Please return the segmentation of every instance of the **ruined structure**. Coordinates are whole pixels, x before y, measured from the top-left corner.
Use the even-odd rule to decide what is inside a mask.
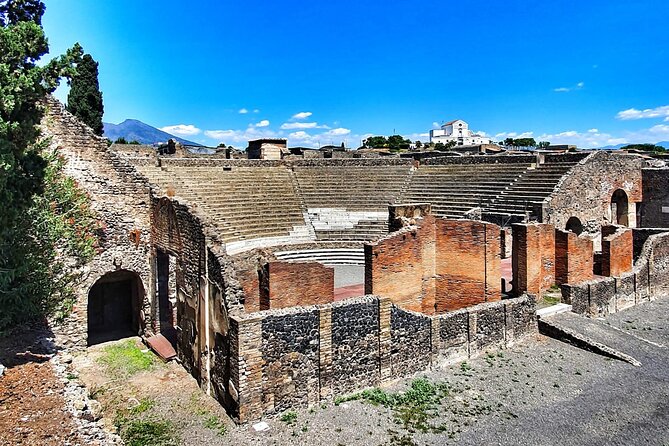
[[[667,169],[645,169],[645,159],[632,155],[600,152],[557,155],[509,155],[427,159],[422,164],[409,159],[232,160],[217,156],[187,154],[161,155],[143,150],[114,150],[64,110],[60,104],[50,100],[43,128],[52,143],[67,160],[67,171],[89,195],[105,227],[100,253],[86,268],[87,275],[71,318],[56,331],[78,347],[131,334],[166,339],[205,392],[219,400],[238,421],[245,422],[295,406],[303,406],[410,374],[446,361],[471,357],[487,349],[503,347],[536,330],[534,297],[557,283],[575,311],[595,315],[618,310],[653,296],[668,287],[669,235],[660,229],[642,229],[637,226],[664,226],[665,197],[651,185],[667,184]]]

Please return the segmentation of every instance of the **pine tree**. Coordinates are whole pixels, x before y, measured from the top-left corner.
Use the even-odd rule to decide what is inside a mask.
[[[67,109],[90,127],[97,135],[102,136],[103,132],[103,126],[102,119],[104,111],[103,105],[102,94],[99,88],[98,73],[98,63],[94,60],[90,54],[85,54],[80,62],[77,66],[77,72],[71,82],[71,88],[68,97],[68,102]]]

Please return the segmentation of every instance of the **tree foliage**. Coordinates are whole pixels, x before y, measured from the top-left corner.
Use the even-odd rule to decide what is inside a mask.
[[[619,149],[624,150],[635,150],[647,152],[662,153],[666,152],[668,150],[664,147],[653,144],[647,143],[642,144],[631,144],[624,146]]]
[[[53,312],[68,292],[66,285],[69,281],[63,261],[57,261],[57,252],[72,253],[82,260],[90,250],[81,250],[77,241],[85,231],[82,226],[53,225],[57,218],[74,218],[77,225],[80,217],[88,214],[84,199],[72,190],[73,185],[64,180],[60,173],[62,168],[54,154],[46,154],[47,141],[41,141],[38,125],[43,117],[43,99],[56,88],[62,75],[70,79],[81,56],[81,47],[77,44],[65,54],[41,66],[36,63],[49,49],[41,24],[41,18],[45,9],[43,3],[37,0],[0,0],[0,203],[0,294],[0,330],[9,325]]]
[[[536,147],[537,144],[534,138],[520,138],[516,139],[512,138],[507,138],[503,141],[505,146],[518,147]]]
[[[405,138],[400,135],[393,135],[386,138],[385,136],[374,136],[367,138],[364,142],[364,147],[371,148],[387,148],[393,151],[405,150],[409,148],[411,141]]]
[[[76,73],[72,78],[70,91],[68,97],[67,109],[93,130],[95,134],[102,136],[103,132],[103,124],[102,120],[104,111],[102,94],[99,88],[98,73],[98,63],[94,60],[90,54],[84,54],[80,62],[76,67]]]

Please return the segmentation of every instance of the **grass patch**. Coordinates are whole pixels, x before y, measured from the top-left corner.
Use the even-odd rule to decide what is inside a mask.
[[[205,420],[204,425],[207,428],[216,431],[217,435],[222,436],[226,434],[227,428],[223,422],[216,416],[212,415]]]
[[[288,425],[292,425],[296,423],[297,419],[298,416],[296,412],[290,410],[285,412],[281,415],[280,420]]]
[[[155,404],[155,400],[148,398],[143,398],[136,407],[130,409],[130,414],[134,415],[138,415],[143,413],[147,411],[152,408]]]
[[[127,341],[105,347],[103,351],[103,355],[97,361],[105,366],[110,374],[122,378],[126,378],[139,372],[148,370],[152,368],[155,362],[155,356],[150,352],[144,352],[139,348],[134,340],[127,340]]]
[[[133,421],[127,421],[120,427],[120,435],[126,446],[176,446],[178,443],[174,435],[174,427],[172,423],[168,421],[135,420]]]

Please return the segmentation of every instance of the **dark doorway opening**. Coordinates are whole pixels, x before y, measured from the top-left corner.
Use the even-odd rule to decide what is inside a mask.
[[[574,233],[578,235],[580,235],[583,231],[583,226],[580,220],[576,217],[572,216],[568,220],[566,224],[566,230]]]
[[[108,273],[98,280],[89,291],[88,300],[88,345],[91,345],[137,335],[139,330],[139,302],[144,291],[138,274],[125,270]]]
[[[615,224],[625,226],[629,226],[628,215],[628,199],[627,195],[623,189],[617,189],[613,194],[611,200],[611,212],[612,222]]]
[[[171,261],[171,256],[165,252],[157,250],[156,255],[157,289],[159,332],[174,346],[176,346],[177,336],[175,328],[174,311],[176,300],[176,284],[174,266],[175,262]]]

